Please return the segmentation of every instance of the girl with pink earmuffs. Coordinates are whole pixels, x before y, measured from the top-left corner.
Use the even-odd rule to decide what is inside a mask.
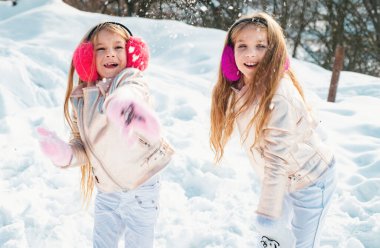
[[[72,137],[68,143],[59,138],[53,132],[41,127],[37,129],[42,151],[56,166],[65,168],[79,165],[82,173],[81,182],[81,189],[85,202],[89,204],[95,184],[97,191],[95,203],[93,239],[93,247],[117,247],[119,239],[123,234],[125,238],[125,247],[153,247],[154,228],[158,215],[158,204],[160,183],[159,172],[168,165],[174,151],[162,136],[159,122],[150,104],[150,94],[141,72],[147,68],[149,56],[147,45],[140,38],[133,36],[129,29],[120,23],[106,22],[93,27],[86,35],[73,54],[64,106],[64,114],[72,132]],[[79,77],[78,84],[74,87],[74,70]]]
[[[229,29],[222,55],[218,80],[212,91],[210,143],[215,152],[215,159],[218,163],[224,154],[224,148],[236,125],[249,160],[260,180],[261,190],[254,220],[255,228],[258,234],[257,247],[306,248],[318,247],[322,227],[335,187],[335,171],[333,154],[316,132],[317,123],[306,104],[302,89],[290,67],[283,32],[278,23],[265,12],[239,18]]]

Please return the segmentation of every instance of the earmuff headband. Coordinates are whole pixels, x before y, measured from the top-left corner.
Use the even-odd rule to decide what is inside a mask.
[[[231,26],[229,29],[228,34],[228,44],[232,44],[231,34],[233,29],[237,26],[242,23],[254,23],[264,25],[265,27],[269,27],[268,26],[267,20],[261,17],[255,17],[251,18],[244,18],[237,21],[233,24]]]
[[[242,23],[253,23],[262,25],[268,28],[268,25],[267,20],[261,17],[254,17],[252,18],[246,18],[236,21],[229,29],[227,36],[228,36],[228,40],[226,46],[225,46],[222,54],[221,63],[221,67],[222,73],[226,79],[233,83],[239,80],[241,76],[241,74],[236,64],[235,58],[234,55],[234,50],[231,38],[231,34],[233,30],[237,26]],[[285,71],[289,69],[290,63],[288,58],[286,58],[284,69]]]
[[[262,25],[266,27],[268,27],[268,25],[267,20],[261,17],[255,17],[251,18],[244,18],[237,21],[229,28],[227,36],[228,36],[228,40],[226,45],[223,51],[221,61],[221,69],[223,74],[225,78],[233,83],[240,79],[241,75],[241,74],[236,64],[231,36],[231,34],[233,30],[237,26],[242,23],[253,23]]]
[[[121,27],[125,30],[126,30],[129,35],[132,36],[133,36],[131,31],[125,26],[123,24],[116,22],[105,22],[100,24],[99,24],[92,29],[89,33],[86,39],[86,41],[90,41],[90,40],[92,36],[96,29],[97,30],[101,25],[108,24],[106,23],[117,25]]]
[[[107,23],[119,26],[128,33],[129,33],[130,37],[126,43],[125,46],[127,61],[126,67],[136,68],[142,71],[146,69],[148,65],[149,57],[149,50],[147,45],[142,39],[138,37],[132,36],[132,32],[128,28],[121,24],[116,22],[106,22],[99,24],[92,29],[87,36],[85,41],[78,45],[74,52],[72,62],[75,69],[80,79],[84,82],[93,82],[97,80],[99,76],[96,70],[96,66],[94,62],[94,48],[92,43],[90,39],[99,28],[106,23]]]

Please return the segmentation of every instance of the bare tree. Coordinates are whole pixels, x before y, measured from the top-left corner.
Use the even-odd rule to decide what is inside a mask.
[[[170,19],[182,21],[192,25],[222,29],[227,30],[235,20],[248,11],[264,11],[274,16],[283,28],[290,45],[292,45],[292,56],[302,58],[331,70],[336,46],[341,45],[345,47],[346,54],[344,62],[344,69],[380,76],[380,0],[260,0],[256,1],[248,0],[183,0],[179,1],[161,0],[62,0],[77,8],[82,10],[120,16],[136,16],[148,18]],[[307,54],[298,52],[302,48]]]
[[[311,0],[302,0],[298,2],[298,7],[294,8],[294,14],[292,14],[296,17],[292,20],[292,25],[287,28],[291,30],[286,33],[290,34],[288,36],[292,39],[293,43],[293,47],[292,54],[293,57],[297,57],[297,50],[301,43],[302,37],[306,29],[310,24],[316,20],[318,5],[318,1],[314,0],[310,1]]]
[[[369,40],[370,46],[373,50],[371,54],[374,60],[374,68],[375,74],[379,75],[380,77],[380,4],[379,0],[363,0],[363,2],[364,6],[367,11],[368,26],[366,27],[373,27],[373,30],[367,36]]]

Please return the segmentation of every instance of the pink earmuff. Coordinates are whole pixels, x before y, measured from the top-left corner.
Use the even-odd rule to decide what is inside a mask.
[[[240,71],[239,71],[235,61],[233,47],[230,45],[226,45],[223,51],[221,61],[221,66],[222,72],[225,78],[230,81],[236,81],[240,79]]]
[[[286,71],[290,68],[290,61],[288,57],[287,57],[285,61],[284,68],[285,72]]]
[[[224,49],[222,54],[221,65],[222,72],[225,78],[228,80],[232,82],[236,81],[240,79],[241,74],[237,67],[234,55],[233,47],[230,45],[226,45]],[[284,66],[284,71],[287,71],[290,67],[290,63],[289,58],[286,58]]]
[[[99,76],[96,70],[96,66],[94,60],[94,50],[92,42],[83,42],[78,46],[74,52],[73,57],[73,65],[80,79],[85,82],[93,82],[97,80]],[[131,67],[136,68],[142,71],[146,69],[148,65],[149,57],[149,50],[147,45],[142,39],[137,37],[131,36],[126,45],[127,67]]]
[[[131,36],[126,45],[127,59],[127,67],[131,67],[136,68],[142,71],[144,71],[147,67],[148,66],[149,54],[148,46],[146,44],[141,38],[137,37]]]
[[[74,52],[73,57],[73,65],[80,79],[85,82],[93,82],[97,80],[98,76],[94,59],[94,51],[93,44],[90,42],[83,42],[78,46]]]

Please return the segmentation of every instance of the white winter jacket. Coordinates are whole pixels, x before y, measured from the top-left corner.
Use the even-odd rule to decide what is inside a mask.
[[[95,86],[91,87],[77,86],[73,91],[70,99],[73,107],[74,119],[78,129],[73,132],[73,137],[70,143],[74,154],[74,158],[70,166],[77,165],[81,165],[90,161],[92,166],[92,170],[96,185],[98,189],[103,192],[127,191],[135,188],[163,169],[169,162],[174,151],[168,143],[162,138],[155,142],[146,139],[143,135],[139,136],[139,142],[130,147],[126,142],[123,135],[121,135],[120,128],[110,124],[104,112],[104,103],[114,97],[117,97],[118,90],[127,90],[134,93],[135,97],[143,101],[150,102],[150,95],[146,83],[144,82],[140,71],[132,68],[127,68],[120,73],[114,80],[106,82],[98,81]]]
[[[278,218],[282,212],[282,206],[284,195],[288,192],[296,191],[310,185],[318,179],[328,167],[332,161],[333,155],[329,148],[323,143],[315,130],[317,124],[303,100],[301,96],[289,78],[285,77],[280,82],[279,87],[270,104],[271,114],[269,121],[263,131],[264,135],[262,141],[255,145],[254,149],[250,149],[255,140],[254,127],[249,131],[248,138],[244,141],[244,146],[248,154],[252,166],[259,175],[261,179],[261,194],[257,210],[257,213],[274,218]],[[256,112],[257,106],[254,105],[238,117],[236,123],[241,134],[243,134],[250,120]],[[238,97],[243,96],[244,88],[241,91],[235,90],[237,102],[237,108],[243,101]]]

